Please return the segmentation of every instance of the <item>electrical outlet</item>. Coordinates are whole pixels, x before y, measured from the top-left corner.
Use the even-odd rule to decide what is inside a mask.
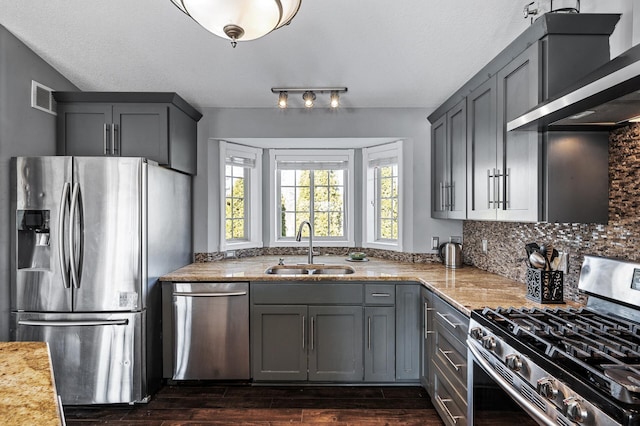
[[[482,242],[482,253],[487,254],[488,250],[488,241],[485,239],[483,239]]]
[[[432,241],[431,246],[432,250],[437,250],[439,247],[439,237],[432,237]]]

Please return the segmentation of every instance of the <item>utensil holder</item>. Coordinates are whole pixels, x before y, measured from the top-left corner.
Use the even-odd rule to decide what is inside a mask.
[[[541,304],[548,303],[565,303],[563,299],[563,271],[546,271],[539,269],[527,268],[526,279],[527,291],[526,298]]]

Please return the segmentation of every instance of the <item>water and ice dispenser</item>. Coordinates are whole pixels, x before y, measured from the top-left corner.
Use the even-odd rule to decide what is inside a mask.
[[[50,269],[51,248],[50,245],[50,210],[17,210],[16,214],[18,259],[17,258],[18,269],[46,270]]]

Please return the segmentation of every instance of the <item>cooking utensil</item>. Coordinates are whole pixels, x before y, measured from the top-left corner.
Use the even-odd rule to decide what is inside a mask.
[[[527,254],[526,259],[530,267],[533,267],[529,258],[533,252],[539,251],[539,247],[537,243],[529,243],[525,245],[525,250]]]
[[[533,251],[529,257],[529,261],[533,268],[545,270],[547,266],[547,261],[545,257],[538,251]]]

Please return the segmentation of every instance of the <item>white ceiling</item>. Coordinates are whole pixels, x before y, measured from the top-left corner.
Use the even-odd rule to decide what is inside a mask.
[[[348,92],[341,97],[344,107],[410,107],[433,108],[440,104],[529,25],[522,15],[525,0],[303,0],[300,10],[290,25],[257,40],[238,44],[234,50],[226,40],[209,33],[181,12],[168,0],[0,0],[0,23],[80,88],[93,91],[175,91],[196,107],[274,107],[278,96],[271,93],[270,87],[293,86],[348,86]]]

